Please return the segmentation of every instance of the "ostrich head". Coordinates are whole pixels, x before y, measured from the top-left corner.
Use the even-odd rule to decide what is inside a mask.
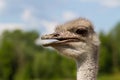
[[[88,20],[83,18],[79,18],[79,19],[74,20],[61,25],[57,26],[54,33],[46,35],[44,35],[40,38],[43,39],[56,39],[57,41],[45,44],[42,45],[45,46],[50,46],[56,49],[57,50],[63,55],[67,56],[71,58],[78,59],[81,55],[81,53],[89,53],[91,51],[95,51],[96,46],[100,45],[99,44],[99,40],[93,28],[93,27],[92,23]]]

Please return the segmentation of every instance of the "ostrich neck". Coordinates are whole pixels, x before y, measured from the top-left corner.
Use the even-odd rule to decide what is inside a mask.
[[[77,66],[77,80],[96,80],[97,76],[98,68],[98,53],[83,53],[80,57],[80,58],[76,60]]]

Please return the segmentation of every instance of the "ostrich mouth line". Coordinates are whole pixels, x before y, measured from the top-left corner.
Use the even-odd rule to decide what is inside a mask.
[[[77,38],[53,38],[58,41],[54,41],[49,43],[42,44],[42,45],[47,47],[48,46],[63,45],[64,45],[69,42],[76,42],[81,41]],[[47,39],[46,38],[46,40],[47,40]]]

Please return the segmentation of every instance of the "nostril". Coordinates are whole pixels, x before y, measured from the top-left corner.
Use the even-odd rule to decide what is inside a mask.
[[[53,37],[58,37],[60,35],[57,33],[53,35],[55,36]]]

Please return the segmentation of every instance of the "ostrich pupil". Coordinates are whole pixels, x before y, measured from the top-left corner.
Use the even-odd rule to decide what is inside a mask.
[[[83,29],[78,29],[77,28],[76,33],[84,36],[87,34],[87,30]]]

